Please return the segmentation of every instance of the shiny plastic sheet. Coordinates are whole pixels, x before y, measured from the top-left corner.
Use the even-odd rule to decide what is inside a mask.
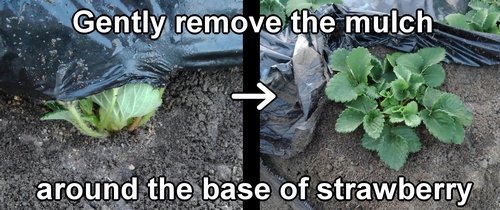
[[[446,1],[434,0],[423,0],[419,1],[409,0],[343,0],[343,5],[347,7],[356,9],[361,10],[368,10],[389,13],[391,9],[398,9],[399,12],[403,14],[413,14],[416,8],[422,8],[425,12],[431,16],[436,19],[443,19],[448,14],[454,13],[458,13],[465,14],[468,8],[467,9],[468,0],[450,0]]]
[[[203,16],[205,14],[224,14],[230,17],[242,13],[242,0],[189,0],[185,1],[175,0],[167,1],[157,0],[137,1],[121,0],[91,0],[49,1],[21,0],[19,1],[1,1],[0,6],[0,89],[11,94],[27,95],[38,99],[71,100],[80,98],[129,83],[142,81],[158,86],[163,86],[170,72],[181,70],[207,70],[216,68],[233,67],[242,65],[242,36],[234,34],[190,34],[185,29],[183,34],[174,34],[174,16],[180,14]],[[134,11],[148,9],[150,15],[166,15],[167,19],[160,38],[156,40],[151,40],[149,34],[119,33],[100,34],[95,31],[89,34],[80,34],[74,30],[71,24],[72,17],[77,10],[82,8],[88,8],[97,16],[131,15]]]

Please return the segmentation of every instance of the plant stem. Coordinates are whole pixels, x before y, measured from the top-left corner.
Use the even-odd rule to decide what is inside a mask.
[[[83,133],[88,135],[92,137],[98,138],[107,136],[106,134],[101,132],[97,132],[87,126],[87,124],[83,121],[75,107],[74,101],[72,102],[66,102],[65,105],[67,109],[73,117],[75,119],[76,127],[80,129]]]
[[[142,117],[141,115],[140,117],[136,117],[134,121],[130,126],[128,130],[130,132],[134,131],[138,126],[140,121],[141,121]]]
[[[162,98],[165,88],[163,87],[164,88],[159,88],[159,97]]]
[[[407,98],[403,101],[402,102],[400,105],[403,106],[407,104],[407,103],[410,99],[411,98]]]
[[[114,108],[116,101],[119,88],[113,88],[112,91],[113,94],[110,105],[108,108],[106,115],[105,114],[104,118],[101,118],[101,121],[98,128],[98,131],[103,131],[105,127],[106,126],[108,125],[110,118],[111,115],[114,109]]]

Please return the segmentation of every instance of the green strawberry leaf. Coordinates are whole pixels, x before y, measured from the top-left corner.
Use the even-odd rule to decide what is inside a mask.
[[[44,104],[48,107],[53,111],[55,112],[67,110],[64,105],[63,105],[60,103],[56,101],[50,102],[44,101]]]
[[[492,13],[495,12],[500,12],[500,5],[491,4],[489,8],[488,7],[488,12]]]
[[[447,21],[448,25],[459,28],[467,30],[470,30],[470,27],[467,21],[467,17],[461,14],[450,14],[446,16],[445,19]]]
[[[363,121],[363,126],[365,131],[370,137],[375,138],[379,138],[385,123],[384,117],[381,111],[377,109],[372,109],[374,110],[371,110],[364,116]]]
[[[368,134],[364,133],[362,140],[362,146],[367,149],[370,150],[374,151],[378,151],[379,146],[382,138],[384,138],[384,136],[382,134],[380,138],[375,139],[369,136]]]
[[[372,86],[368,86],[366,89],[366,93],[365,91],[366,96],[367,96],[373,99],[377,99],[380,98],[380,94],[377,92],[379,92],[377,88],[378,87]]]
[[[420,74],[423,69],[424,65],[424,61],[422,57],[419,54],[413,53],[409,54],[404,54],[398,57],[396,60],[397,65],[399,65],[416,74]]]
[[[475,10],[488,9],[490,5],[486,2],[480,1],[470,1],[468,4],[468,6]]]
[[[444,94],[444,92],[431,88],[427,88],[424,94],[422,101],[422,105],[424,105],[427,109],[432,110],[433,110],[434,106],[440,97],[441,98]]]
[[[409,147],[407,142],[401,138],[395,138],[395,135],[389,135],[389,137],[380,139],[382,140],[378,149],[378,154],[382,161],[388,165],[391,169],[395,170],[399,170],[405,163],[409,153]]]
[[[495,34],[500,34],[500,28],[493,28],[495,27],[491,28],[486,32],[490,33]]]
[[[93,102],[91,100],[87,99],[83,98],[85,99],[82,99],[78,100],[78,103],[79,107],[83,113],[83,114],[88,115],[93,115]]]
[[[349,53],[349,51],[344,48],[340,48],[336,50],[331,54],[329,62],[329,65],[332,70],[343,72],[349,72],[350,74],[350,70],[348,66],[347,65],[347,57]]]
[[[352,108],[346,108],[339,116],[339,117],[335,126],[335,130],[340,133],[346,133],[354,131],[363,121],[363,117],[366,115],[364,113],[356,109]]]
[[[390,83],[391,85],[392,90],[399,91],[405,90],[409,87],[407,82],[403,79],[399,78]]]
[[[407,104],[407,105],[403,107],[402,112],[405,115],[410,115],[417,114],[418,112],[418,104],[414,101],[412,101]]]
[[[383,113],[385,114],[400,113],[402,112],[403,108],[403,106],[402,106],[398,104],[390,107],[388,107],[386,108]]]
[[[408,90],[412,98],[415,98],[419,92],[420,88],[424,86],[421,85],[425,83],[425,80],[423,76],[418,74],[414,74],[412,73],[408,82],[409,87]]]
[[[459,144],[461,144],[464,140],[465,136],[465,132],[464,129],[460,123],[456,122],[454,123],[455,131],[455,132],[453,136],[452,143]]]
[[[105,113],[111,113],[109,114],[115,116],[115,119],[118,115],[118,111],[119,110],[115,109],[116,103],[116,96],[119,92],[119,88],[112,88],[114,89],[107,90],[102,92],[98,94],[92,95],[88,97],[87,98],[98,105],[100,110],[99,111],[101,118],[107,114]],[[104,115],[100,114],[104,112]]]
[[[392,68],[390,71],[386,71],[383,76],[383,77],[387,82],[391,82],[395,80],[397,78],[395,74],[392,70]]]
[[[387,53],[386,58],[385,60],[393,67],[397,65],[396,60],[402,55],[404,55],[404,53],[400,52],[394,52],[396,53],[388,54]],[[389,65],[385,65],[388,66],[389,66]]]
[[[113,130],[120,130],[128,124],[128,120],[132,118],[144,116],[153,111],[160,106],[162,101],[158,89],[155,89],[150,85],[142,83],[136,83],[132,84],[128,84],[119,88],[110,89],[98,94],[90,96],[87,98],[100,106],[99,112],[99,116],[101,116],[101,125],[99,130],[106,128]]]
[[[372,56],[366,48],[359,47],[354,49],[349,53],[349,54],[346,61],[349,68],[351,69],[351,73],[358,83],[367,83],[367,76],[369,75],[370,71],[373,67],[371,64],[371,60]]]
[[[420,117],[416,114],[418,114],[418,104],[414,101],[412,101],[406,105],[402,110],[402,114],[406,125],[410,127],[415,127],[419,125],[420,125],[421,121]]]
[[[408,127],[404,126],[398,126],[400,127],[395,127],[391,129],[391,133],[392,133],[394,137],[392,138],[400,138],[407,142],[408,146],[408,151],[411,152],[418,152],[421,148],[421,142],[420,142],[418,137],[414,131],[414,130]]]
[[[410,127],[416,127],[421,124],[421,119],[418,115],[414,114],[412,115],[405,115],[404,118],[405,124]]]
[[[430,111],[425,109],[420,112],[420,117],[422,118],[423,122],[430,133],[434,135],[436,138],[445,143],[449,143],[454,141],[454,136],[449,134],[456,133],[455,123],[453,119],[446,112],[439,110]]]
[[[74,119],[71,114],[68,110],[59,110],[61,111],[52,112],[45,115],[40,119],[43,120],[65,120],[69,122],[74,123]]]
[[[365,96],[360,96],[362,97],[358,97],[357,99],[346,104],[347,107],[355,109],[362,112],[364,114],[366,114],[372,110],[377,108],[378,105],[376,101]]]
[[[358,97],[358,92],[361,88],[361,85],[358,85],[354,78],[350,74],[346,72],[339,72],[332,77],[329,81],[326,86],[325,93],[329,99],[338,102],[348,102],[354,100]]]
[[[400,112],[392,112],[389,116],[389,121],[392,123],[396,123],[403,122],[405,120],[404,115]]]
[[[433,65],[438,64],[445,59],[446,54],[446,50],[443,48],[439,48],[436,47],[432,48],[423,48],[419,50],[418,51],[417,53],[421,56],[424,62],[424,69],[428,67]]]
[[[488,14],[483,26],[484,30],[487,32],[494,32],[494,31],[499,29],[498,25],[497,24],[500,18],[500,12],[492,12]]]
[[[89,123],[93,126],[95,127],[98,126],[99,122],[99,119],[93,114],[87,115],[89,114],[83,114],[82,113],[81,118],[84,120]]]
[[[150,85],[142,83],[136,83],[123,86],[122,89],[123,93],[118,95],[117,100],[117,105],[119,109],[120,117],[122,122],[126,125],[128,120],[132,118],[145,116],[160,106],[162,102],[159,91],[158,89],[155,89]]]
[[[470,25],[472,31],[475,31],[484,32],[483,29],[483,27],[482,26],[477,24],[477,23],[472,22],[468,25]]]
[[[280,18],[282,22],[282,26],[284,26],[286,22],[287,19],[286,18],[285,7],[277,0],[261,0],[260,3],[260,14],[267,16],[265,17],[272,15],[276,15]]]
[[[387,108],[391,107],[396,106],[399,104],[399,101],[393,97],[386,97],[380,104],[382,107]]]
[[[412,72],[406,68],[402,66],[395,66],[393,70],[397,77],[398,78],[403,80],[407,82],[408,82],[412,74]]]
[[[370,137],[366,132],[363,136],[362,141],[362,146],[367,149],[370,150],[374,151],[378,151],[380,144],[383,140],[384,138],[388,138],[390,136],[389,131],[390,133],[390,127],[387,125],[385,125],[379,138],[375,138],[377,139]]]
[[[423,98],[423,104],[427,109],[432,111],[437,110],[443,111],[452,117],[457,121],[463,125],[468,126],[472,124],[473,116],[471,112],[467,110],[467,109],[458,96],[453,94],[444,92],[431,88],[427,88]]]
[[[371,63],[373,67],[370,72],[370,74],[369,74],[373,81],[378,82],[376,83],[383,82],[383,76],[385,72],[384,68],[380,60],[374,56],[372,56],[371,61]]]
[[[391,81],[391,86],[394,97],[397,100],[403,100],[410,96],[409,92],[407,90],[409,86],[408,86],[407,82],[402,79],[397,79],[392,82]]]
[[[441,110],[447,113],[451,116],[457,121],[463,125],[467,126],[471,125],[473,118],[473,116],[471,112],[467,110],[467,109],[458,96],[455,95],[450,93],[443,93],[441,97],[440,96],[432,108],[435,110]]]
[[[385,81],[381,81],[381,82],[374,84],[374,85],[379,93],[380,96],[381,94],[382,90],[383,91],[385,92],[389,87],[390,89],[390,85],[389,83]]]
[[[465,18],[467,22],[472,22],[474,16],[477,12],[477,10],[472,10],[468,11],[465,15]]]
[[[434,64],[425,69],[423,73],[422,73],[425,80],[425,83],[430,87],[437,87],[441,85],[442,85],[445,80],[446,75],[445,71],[441,65],[439,64]]]
[[[472,23],[474,23],[482,29],[484,28],[484,23],[486,20],[488,13],[488,9],[479,9],[473,17],[472,19]],[[483,30],[478,30],[481,31]]]

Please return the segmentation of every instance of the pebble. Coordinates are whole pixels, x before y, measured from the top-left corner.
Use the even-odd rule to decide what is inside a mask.
[[[135,169],[135,166],[131,164],[128,166],[128,169],[132,171],[133,170]]]

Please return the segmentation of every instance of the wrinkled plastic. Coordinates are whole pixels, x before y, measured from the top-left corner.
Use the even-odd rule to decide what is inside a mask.
[[[363,33],[357,34],[348,34],[344,33],[345,29],[342,19],[347,15],[380,15],[383,13],[353,9],[350,10],[345,7],[337,5],[319,7],[315,14],[317,16],[330,15],[338,19],[335,32],[331,34],[326,35],[329,47],[332,50],[339,48],[346,48],[350,49],[359,46],[366,46],[385,45],[394,49],[405,52],[414,52],[421,48],[428,47],[442,47],[446,49],[447,53],[445,62],[467,65],[478,67],[484,65],[493,65],[500,64],[500,35],[471,31],[453,27],[436,22],[433,23],[433,33],[429,34],[424,33],[422,34],[373,34],[375,33],[367,34]]]
[[[451,1],[433,0],[423,0],[419,1],[409,0],[343,0],[342,6],[343,5],[347,7],[362,10],[368,10],[381,12],[385,13],[389,13],[391,9],[397,9],[402,14],[414,14],[416,8],[422,8],[425,12],[427,14],[431,16],[435,19],[443,19],[446,15],[454,13],[459,13],[464,14],[467,12],[469,0],[455,0]]]
[[[166,1],[160,0],[136,1],[121,0],[92,1],[82,0],[60,1],[39,1],[21,0],[19,1],[5,1],[0,4],[0,88],[8,93],[26,95],[39,99],[72,100],[80,98],[132,82],[144,82],[163,87],[170,72],[180,70],[207,70],[217,68],[241,66],[242,62],[242,36],[234,34],[191,34],[184,29],[184,34],[174,34],[174,19],[176,14],[200,15],[224,14],[230,17],[242,13],[242,0],[191,0],[187,1],[175,0]],[[73,14],[80,8],[88,8],[97,16],[130,15],[136,10],[148,9],[150,14],[155,16],[166,15],[167,19],[160,38],[156,40],[150,40],[149,34],[119,33],[100,34],[95,31],[89,34],[80,34],[73,29],[71,22]]]
[[[272,89],[279,97],[261,112],[260,147],[261,153],[277,155],[285,158],[289,158],[302,151],[312,139],[315,127],[322,110],[321,106],[325,100],[324,93],[324,87],[330,77],[328,67],[328,58],[331,52],[338,48],[345,48],[350,49],[360,46],[368,47],[378,45],[384,45],[405,52],[414,52],[421,48],[428,47],[444,47],[447,51],[445,62],[472,66],[493,65],[500,64],[500,36],[463,30],[434,22],[434,34],[346,34],[342,19],[349,14],[362,14],[373,15],[382,13],[348,8],[332,4],[320,7],[314,14],[319,17],[329,15],[337,19],[336,30],[331,34],[312,34],[294,35],[289,32],[290,28],[285,28],[281,34],[273,35],[261,31],[261,81]]]

